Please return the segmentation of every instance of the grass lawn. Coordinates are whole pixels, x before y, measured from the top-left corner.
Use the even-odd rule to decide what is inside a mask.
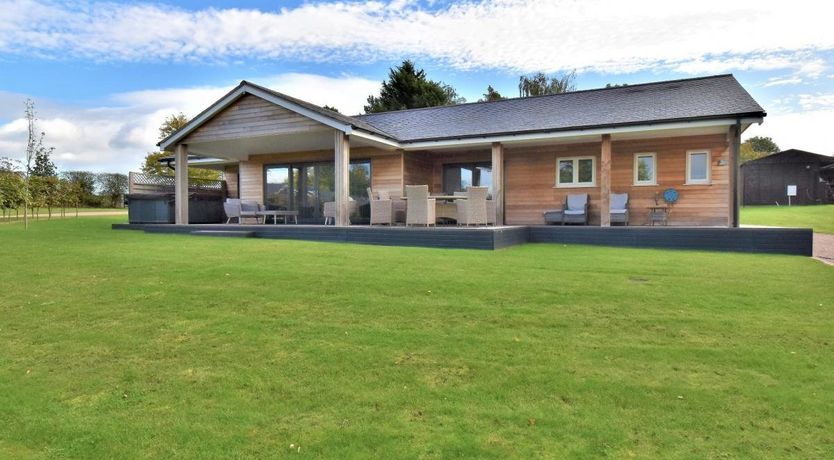
[[[758,225],[813,228],[815,232],[834,234],[834,205],[816,205],[812,206],[746,206],[741,209],[741,224]]]
[[[833,458],[834,450],[834,269],[810,258],[532,244],[495,252],[382,247],[322,243],[161,235],[109,230],[113,217],[40,221],[26,233],[19,224],[0,226],[0,434],[0,457],[197,457],[208,458],[297,456],[339,458],[558,457],[727,458],[766,457]]]

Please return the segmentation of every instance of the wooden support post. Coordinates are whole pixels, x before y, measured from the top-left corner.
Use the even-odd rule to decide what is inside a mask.
[[[729,154],[730,154],[729,165],[730,170],[728,175],[729,181],[729,202],[728,227],[739,227],[739,208],[741,188],[738,180],[740,148],[740,123],[738,120],[735,125],[730,126],[729,131],[729,139],[730,143]]]
[[[492,146],[492,198],[495,203],[496,216],[495,217],[495,225],[504,225],[504,149],[502,143],[494,142]]]
[[[188,149],[186,144],[177,144],[175,152],[175,224],[189,224],[188,182]]]
[[[600,182],[600,225],[604,227],[610,226],[610,196],[611,190],[610,186],[611,180],[611,163],[612,147],[610,134],[604,134],[602,137],[601,149]]]
[[[335,167],[335,205],[336,209],[335,226],[346,226],[350,225],[349,192],[349,169],[350,153],[349,136],[340,131],[335,131],[334,139]]]

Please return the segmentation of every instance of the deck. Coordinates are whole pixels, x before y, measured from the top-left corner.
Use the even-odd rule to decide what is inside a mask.
[[[508,226],[469,228],[447,227],[382,227],[358,226],[340,227],[317,225],[263,225],[207,224],[175,225],[169,224],[113,224],[112,228],[120,230],[139,230],[149,233],[183,234],[231,237],[245,237],[367,244],[394,246],[495,250],[526,243],[548,243],[581,244],[645,248],[680,249],[801,255],[812,256],[813,234],[811,229],[777,228],[662,227],[529,226]]]

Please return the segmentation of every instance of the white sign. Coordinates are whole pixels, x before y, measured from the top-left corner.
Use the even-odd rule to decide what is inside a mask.
[[[788,185],[787,188],[787,196],[797,196],[797,186],[795,185]]]

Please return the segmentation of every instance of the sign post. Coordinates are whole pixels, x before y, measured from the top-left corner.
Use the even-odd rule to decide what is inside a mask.
[[[797,196],[797,186],[795,185],[788,185],[787,188],[788,205],[791,206],[791,197],[793,197]]]

